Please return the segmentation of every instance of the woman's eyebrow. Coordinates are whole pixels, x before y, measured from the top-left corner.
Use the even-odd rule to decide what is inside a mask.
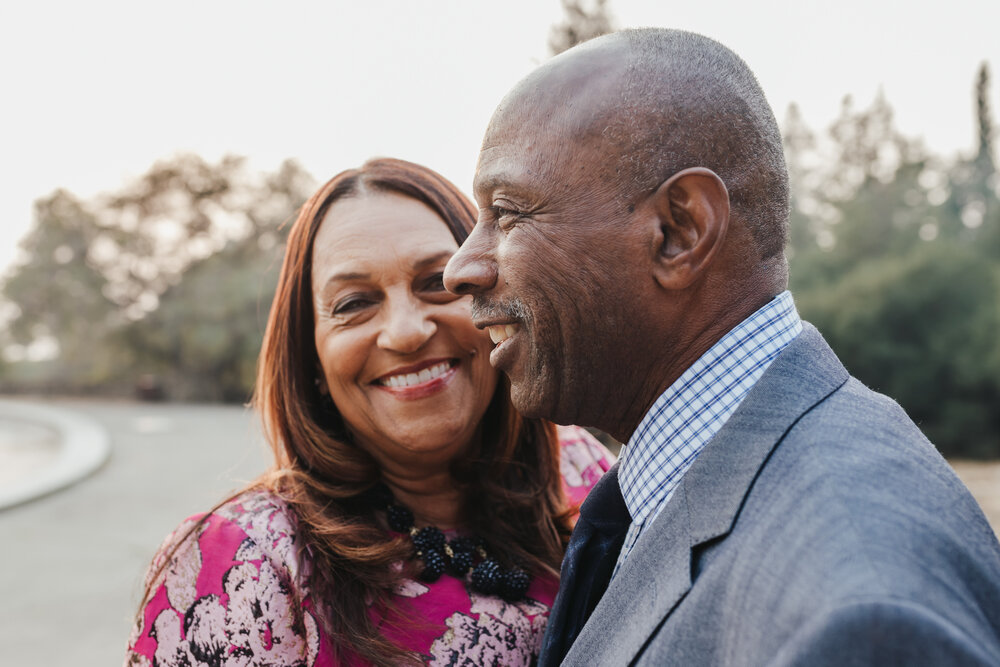
[[[445,250],[421,259],[414,263],[414,267],[416,270],[420,270],[444,260],[449,259],[454,254],[454,250]]]
[[[319,292],[325,292],[333,285],[338,282],[347,282],[359,280],[369,280],[372,274],[359,272],[342,272],[333,275],[328,279]]]
[[[334,274],[328,278],[321,291],[326,291],[333,284],[339,282],[347,282],[361,280],[368,280],[372,277],[370,273],[351,271],[347,271]],[[448,259],[455,253],[451,250],[444,250],[415,261],[413,265],[414,269],[419,271],[427,267]]]

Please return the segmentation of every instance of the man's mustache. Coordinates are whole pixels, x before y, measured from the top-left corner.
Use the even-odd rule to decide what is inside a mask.
[[[526,306],[520,300],[514,299],[503,301],[491,301],[479,295],[473,297],[471,308],[471,316],[474,321],[491,320],[507,320],[524,321],[529,318],[529,312]]]

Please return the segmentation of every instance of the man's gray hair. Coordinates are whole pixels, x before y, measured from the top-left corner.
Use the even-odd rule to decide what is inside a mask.
[[[720,176],[729,191],[733,216],[748,227],[764,260],[782,253],[788,234],[789,198],[788,181],[781,136],[775,117],[753,73],[743,60],[724,45],[702,35],[676,30],[645,28],[617,32],[603,39],[625,39],[629,48],[627,71],[623,83],[621,104],[610,119],[604,137],[619,147],[622,161],[617,167],[620,191],[628,198],[650,191],[679,170],[697,166],[710,168]]]

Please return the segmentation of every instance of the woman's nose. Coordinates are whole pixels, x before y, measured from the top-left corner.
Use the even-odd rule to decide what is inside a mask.
[[[377,343],[381,348],[404,354],[412,353],[420,349],[437,331],[437,324],[431,317],[433,305],[422,302],[412,295],[387,300],[385,307],[385,321],[378,337]]]
[[[443,278],[445,287],[451,292],[459,295],[478,294],[488,291],[496,285],[498,272],[494,256],[493,242],[487,225],[477,223],[469,236],[447,264]]]

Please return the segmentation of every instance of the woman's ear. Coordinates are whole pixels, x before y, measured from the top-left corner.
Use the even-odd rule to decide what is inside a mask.
[[[317,368],[314,382],[317,389],[321,396],[328,397],[330,392],[326,382],[324,372],[322,368]]]
[[[682,290],[690,286],[701,276],[723,245],[729,225],[730,202],[727,187],[714,171],[702,167],[693,167],[678,172],[662,183],[649,198],[656,218],[653,247],[655,253],[654,278],[663,289]]]

